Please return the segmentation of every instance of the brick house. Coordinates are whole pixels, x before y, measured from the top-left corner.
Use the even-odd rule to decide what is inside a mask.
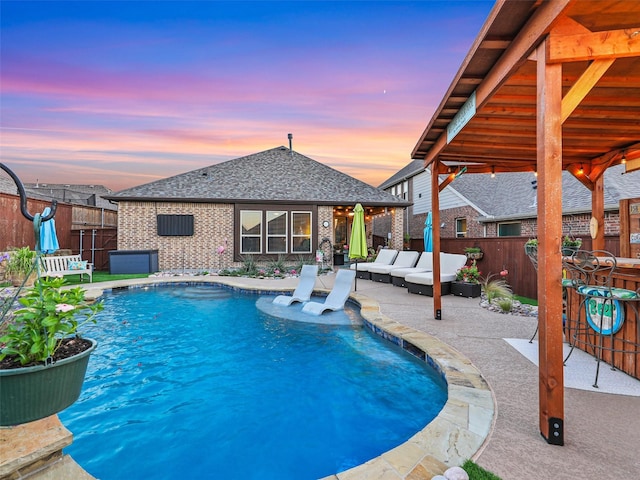
[[[440,193],[440,224],[441,238],[514,236],[531,237],[537,236],[537,179],[532,173],[522,172],[509,173],[462,175],[455,180]],[[383,183],[378,187],[413,203],[406,210],[405,229],[412,239],[421,239],[427,213],[431,210],[431,182],[429,170],[425,170],[423,160],[414,160]],[[605,203],[605,235],[619,235],[619,203],[621,199],[640,196],[640,172],[624,173],[624,164],[609,168],[605,173],[604,187]],[[564,170],[562,190],[563,216],[563,233],[577,236],[588,236],[591,213],[591,192],[568,172]]]
[[[158,250],[159,270],[216,268],[220,263],[226,267],[239,264],[246,255],[255,255],[257,259],[267,261],[283,256],[293,259],[299,256],[315,258],[316,250],[322,250],[326,258],[333,259],[333,253],[349,242],[351,222],[349,214],[357,202],[365,207],[365,222],[370,246],[372,241],[371,229],[374,217],[387,214],[391,223],[391,243],[402,245],[403,215],[399,213],[411,203],[360,181],[282,146],[121,191],[106,198],[118,202],[118,250]],[[222,256],[216,252],[219,246],[226,247]]]

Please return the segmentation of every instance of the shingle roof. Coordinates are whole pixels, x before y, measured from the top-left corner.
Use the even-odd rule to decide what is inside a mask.
[[[113,210],[117,210],[117,206],[105,199],[105,196],[115,193],[102,185],[74,184],[29,183],[25,183],[24,186],[28,196],[31,197],[52,200],[54,199],[68,203],[83,205],[91,205],[93,195],[95,195],[95,206],[101,208]]]
[[[408,206],[410,203],[289,149],[283,146],[275,148],[127,189],[106,197],[115,200],[134,200],[216,202],[284,203],[288,202],[327,205],[347,205],[359,202],[369,206]]]
[[[490,174],[481,174],[463,175],[456,179],[450,186],[472,203],[492,217],[507,218],[537,216],[537,209],[534,202],[537,193],[532,187],[532,183],[535,179],[532,173],[520,172],[496,174],[496,178],[490,178]],[[604,195],[605,209],[617,209],[619,200],[623,198],[640,197],[640,171],[622,175],[624,168],[623,164],[607,169],[604,175]],[[563,171],[562,194],[563,212],[568,213],[586,212],[591,211],[591,192],[567,171]]]
[[[378,188],[383,189],[390,187],[406,179],[416,175],[424,171],[424,160],[414,160],[408,164],[392,176],[383,182]]]

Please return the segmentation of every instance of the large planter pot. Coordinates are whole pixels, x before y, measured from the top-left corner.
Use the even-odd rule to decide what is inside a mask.
[[[90,348],[79,354],[56,362],[47,366],[43,365],[5,370],[0,370],[0,426],[7,426],[16,425],[33,421],[50,416],[63,410],[75,402],[79,397],[84,379],[90,355],[97,346],[97,341],[87,338],[92,344]]]
[[[466,297],[471,298],[479,297],[481,294],[481,285],[477,283],[472,283],[457,281],[453,281],[451,284],[451,292],[453,295]]]
[[[33,271],[35,272],[31,272],[25,281],[25,274],[14,274],[10,276],[11,283],[13,287],[18,287],[22,286],[23,282],[25,287],[33,287],[37,278],[37,272]]]

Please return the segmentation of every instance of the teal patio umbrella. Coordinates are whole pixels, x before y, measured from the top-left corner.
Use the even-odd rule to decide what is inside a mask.
[[[433,243],[432,212],[430,211],[427,215],[425,223],[424,232],[424,252],[433,252]]]
[[[354,213],[349,246],[349,259],[355,259],[356,263],[356,274],[354,291],[357,291],[357,267],[359,259],[366,259],[368,255],[368,252],[364,220],[364,210],[361,204],[359,203],[354,206]]]

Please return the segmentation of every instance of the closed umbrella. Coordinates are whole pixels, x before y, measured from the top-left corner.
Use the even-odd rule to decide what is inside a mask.
[[[364,220],[364,210],[361,204],[359,203],[354,206],[354,214],[349,245],[349,259],[355,259],[356,263],[356,273],[357,271],[358,259],[367,259],[368,252]],[[357,291],[357,272],[356,275],[354,290]]]
[[[433,248],[432,217],[432,212],[428,212],[425,223],[424,232],[424,252],[433,252]]]
[[[40,230],[40,248],[42,253],[53,253],[59,249],[59,245],[56,232],[55,221],[52,217],[51,219],[42,223]],[[46,207],[42,213],[42,217],[45,217],[50,214],[50,208]]]

